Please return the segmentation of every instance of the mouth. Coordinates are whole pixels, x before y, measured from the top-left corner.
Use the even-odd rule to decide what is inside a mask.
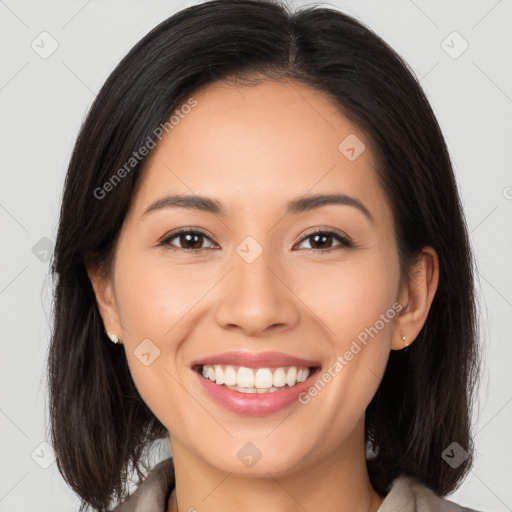
[[[320,370],[320,366],[290,366],[254,368],[234,365],[214,364],[207,364],[201,365],[197,364],[192,367],[201,377],[217,385],[239,393],[252,394],[260,394],[273,393],[292,388],[306,381]]]
[[[219,354],[191,362],[191,367],[205,396],[228,411],[243,416],[265,416],[281,411],[299,402],[300,397],[313,383],[321,368],[321,363],[274,351],[259,353],[252,353],[245,351],[238,351]]]
[[[321,368],[319,364],[310,365],[308,361],[302,359],[286,357],[273,358],[271,365],[267,355],[255,358],[245,358],[244,363],[248,366],[241,366],[233,362],[234,358],[230,354],[223,358],[222,362],[214,362],[212,358],[192,365],[193,372],[197,377],[201,388],[206,397],[230,412],[242,416],[267,416],[301,403],[299,398],[313,383]],[[277,366],[278,359],[283,366]],[[268,366],[261,366],[262,362]]]

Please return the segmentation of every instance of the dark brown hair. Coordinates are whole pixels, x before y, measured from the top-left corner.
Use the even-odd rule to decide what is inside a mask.
[[[279,1],[249,0],[215,0],[184,9],[158,25],[131,50],[110,75],[95,100],[78,135],[66,178],[52,270],[55,279],[54,322],[48,363],[51,433],[59,471],[81,499],[81,511],[89,504],[99,511],[127,496],[126,479],[131,467],[142,478],[140,464],[151,442],[169,434],[140,397],[130,375],[124,350],[108,342],[85,266],[90,257],[107,266],[145,160],[141,160],[102,199],[94,192],[111,178],[149,138],[155,140],[155,129],[198,89],[218,80],[250,84],[252,75],[274,80],[291,79],[325,93],[369,138],[378,166],[378,176],[393,211],[402,272],[407,273],[422,247],[431,245],[440,257],[440,282],[426,322],[415,342],[405,351],[392,351],[383,379],[366,412],[366,439],[378,454],[367,463],[372,486],[384,495],[395,477],[402,473],[414,476],[441,495],[456,489],[471,466],[473,448],[469,425],[479,362],[478,355],[472,257],[455,179],[445,142],[428,100],[407,65],[384,41],[356,19],[335,10],[313,6],[292,12]],[[441,454],[455,440],[470,456],[455,470],[442,459]]]

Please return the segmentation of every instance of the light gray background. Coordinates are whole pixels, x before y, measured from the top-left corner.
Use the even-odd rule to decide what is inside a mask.
[[[0,512],[76,510],[77,500],[60,477],[47,444],[47,407],[45,372],[51,305],[47,258],[55,237],[64,174],[79,126],[98,89],[121,58],[149,30],[172,13],[196,2],[87,0],[43,1],[0,0],[0,151],[1,173],[0,204],[0,323],[2,356],[0,360]],[[478,289],[482,320],[484,368],[475,423],[477,456],[474,469],[460,488],[449,498],[472,508],[497,511],[512,510],[512,443],[510,434],[512,423],[512,345],[509,322],[512,313],[511,230],[512,196],[512,0],[451,1],[413,0],[379,1],[332,1],[328,4],[363,20],[401,54],[420,78],[443,129],[452,156],[479,266]],[[58,44],[57,50],[45,60],[31,48],[32,41],[41,52],[51,49],[51,38],[39,35],[46,30]],[[459,57],[454,58],[464,47],[464,39],[470,46]],[[289,5],[303,5],[307,2],[290,0]]]

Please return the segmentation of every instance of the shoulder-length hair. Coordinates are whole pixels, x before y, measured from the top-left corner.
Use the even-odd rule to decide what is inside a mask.
[[[81,499],[81,511],[88,505],[103,511],[112,501],[126,498],[128,471],[136,469],[140,482],[142,458],[152,441],[169,435],[167,430],[146,405],[135,388],[123,349],[108,342],[85,265],[92,260],[107,268],[146,157],[138,159],[106,193],[104,185],[149,141],[156,142],[156,131],[199,88],[219,80],[235,84],[249,84],[256,77],[272,80],[291,79],[322,92],[367,135],[377,162],[377,175],[392,208],[402,275],[407,275],[422,246],[432,246],[439,256],[440,282],[424,327],[407,351],[392,351],[381,383],[366,412],[365,435],[377,456],[368,459],[367,466],[372,485],[381,494],[387,493],[394,478],[402,473],[416,477],[442,496],[456,488],[472,465],[471,415],[479,364],[472,255],[458,191],[445,141],[425,94],[405,62],[385,42],[362,23],[338,11],[316,5],[291,12],[280,0],[214,0],[181,10],[150,31],[118,64],[96,97],[78,135],[66,177],[52,271],[55,279],[54,322],[48,362],[51,434],[59,471]],[[468,451],[468,458],[454,469],[443,460],[442,452],[454,441]]]

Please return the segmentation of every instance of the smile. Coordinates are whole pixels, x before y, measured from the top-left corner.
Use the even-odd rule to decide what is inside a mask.
[[[308,378],[313,368],[292,366],[287,367],[269,368],[250,368],[241,366],[225,365],[214,364],[216,365],[204,365],[198,369],[203,377],[220,386],[236,391],[244,393],[269,393],[278,391],[282,388],[291,388],[304,381]]]
[[[200,391],[206,399],[237,415],[248,416],[265,416],[281,411],[299,402],[298,397],[312,385],[321,368],[320,361],[301,358],[293,355],[274,351],[255,353],[244,351],[231,351],[205,357],[191,362],[190,367],[198,380]]]

